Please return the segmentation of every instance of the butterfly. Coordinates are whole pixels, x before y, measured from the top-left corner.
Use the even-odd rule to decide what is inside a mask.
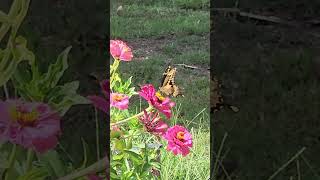
[[[211,111],[216,112],[220,110],[224,107],[227,107],[231,109],[232,111],[237,112],[239,111],[239,108],[235,106],[228,104],[224,102],[224,99],[222,95],[220,90],[221,86],[221,84],[215,76],[214,76],[212,80],[211,81],[211,91],[210,95],[211,103]]]
[[[170,66],[168,66],[163,74],[163,77],[161,83],[161,87],[159,88],[160,92],[166,95],[167,96],[171,96],[175,97],[179,96],[179,95],[184,97],[184,96],[181,91],[181,90],[175,83],[175,76],[177,71],[176,68],[174,68]]]

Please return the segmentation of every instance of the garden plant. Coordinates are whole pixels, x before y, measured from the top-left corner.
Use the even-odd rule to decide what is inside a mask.
[[[139,91],[135,93],[135,88],[131,86],[132,75],[128,80],[121,80],[121,74],[118,72],[120,63],[126,63],[132,60],[133,55],[130,47],[124,42],[120,40],[110,40],[110,52],[113,58],[113,62],[110,68],[110,92],[106,92],[109,90],[107,80],[104,87],[106,95],[110,93],[111,133],[111,179],[129,179],[133,178],[140,179],[158,179],[161,172],[161,158],[159,152],[159,148],[164,148],[163,141],[167,141],[166,149],[176,155],[187,156],[190,152],[192,145],[192,136],[185,127],[178,125],[170,127],[166,123],[172,116],[172,109],[175,104],[170,98],[164,96],[151,84],[146,84],[141,86]],[[128,109],[130,105],[130,99],[136,95],[142,97],[147,103],[142,112],[133,115]],[[102,110],[107,105],[107,101],[96,98],[96,106]]]

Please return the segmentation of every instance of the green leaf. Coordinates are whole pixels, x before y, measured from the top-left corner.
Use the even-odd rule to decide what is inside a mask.
[[[24,175],[19,177],[17,180],[42,180],[49,176],[49,175],[46,169],[44,168],[35,168],[37,169],[32,169],[29,171]]]
[[[120,180],[120,177],[117,175],[116,170],[115,170],[112,168],[110,168],[110,175],[111,179],[118,180]]]
[[[130,149],[132,148],[132,137],[129,137],[128,141],[127,142],[127,147],[125,148]]]
[[[65,168],[66,170],[66,168],[60,158],[58,153],[56,151],[52,150],[51,150],[46,153],[42,155],[39,155],[39,158],[42,163],[44,163],[51,177],[55,178],[64,176],[66,173]]]
[[[86,167],[87,161],[87,153],[88,145],[83,138],[81,138],[83,146],[83,155],[84,159],[81,167],[79,168],[81,169]]]
[[[48,103],[54,107],[61,115],[63,115],[68,111],[71,106],[78,104],[90,104],[90,101],[86,98],[82,96],[81,96],[76,92],[79,87],[79,83],[78,81],[75,81],[64,84],[63,86],[57,86],[50,91],[46,99],[48,99]]]
[[[121,151],[125,149],[126,145],[124,141],[125,140],[120,140],[116,139],[115,142],[115,147],[116,149]]]
[[[12,76],[15,72],[19,63],[23,61],[28,61],[30,65],[31,64],[35,61],[35,57],[32,51],[28,50],[26,46],[27,46],[27,40],[21,36],[20,36],[15,39],[15,44],[14,48],[8,48],[4,50],[0,51],[0,75],[1,73],[0,80],[0,86],[4,85]]]
[[[111,156],[113,157],[111,158],[115,161],[123,159],[124,155],[122,152],[121,154]]]
[[[0,11],[0,22],[5,23],[12,23],[12,22],[7,14],[2,11]]]
[[[24,37],[20,36],[18,36],[15,41],[15,48],[11,49],[13,57],[17,62],[20,62],[24,60],[27,60],[31,66],[33,64],[35,60],[35,56],[32,51],[30,51],[27,47],[27,41]]]
[[[68,63],[67,61],[68,55],[71,49],[71,46],[68,46],[58,57],[56,63],[50,65],[48,69],[48,72],[44,74],[44,78],[43,78],[41,83],[43,86],[44,87],[50,89],[55,87],[64,73],[65,71],[68,67]]]
[[[111,130],[110,135],[110,139],[112,139],[119,138],[121,135],[121,131],[119,131]]]
[[[141,164],[143,161],[143,157],[139,154],[135,152],[128,150],[124,150],[124,152],[128,154],[130,159],[131,159],[138,164]]]

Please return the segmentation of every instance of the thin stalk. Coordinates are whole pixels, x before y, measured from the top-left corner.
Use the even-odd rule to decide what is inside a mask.
[[[10,172],[10,171],[14,164],[14,159],[15,161],[17,147],[16,144],[13,144],[13,145],[9,159],[8,167],[6,173],[4,180],[10,180],[8,179]]]
[[[296,160],[297,172],[298,180],[301,180],[301,176],[300,165],[299,159]]]
[[[31,169],[32,165],[32,161],[34,157],[34,151],[32,149],[28,149],[27,156],[26,171],[27,172]]]
[[[313,173],[315,176],[318,176],[316,177],[320,179],[320,176],[315,169],[311,164],[304,156],[303,154],[301,157],[302,159],[309,168]]]
[[[132,119],[136,118],[144,114],[144,112],[141,112],[135,115],[125,119],[117,122],[115,123],[111,123],[110,126],[111,124],[110,128],[115,125],[117,125],[125,123]],[[152,106],[149,106],[146,110],[147,112],[151,112],[149,111],[152,110]]]
[[[63,146],[63,145],[58,142],[58,145],[59,147],[65,154],[72,163],[73,165],[74,161],[71,156],[66,150]]]
[[[225,141],[228,135],[227,131],[224,135],[224,136],[220,145],[216,159],[214,166],[213,172],[213,176],[214,178],[212,179],[216,179],[216,171],[218,170],[218,166],[219,158],[221,154]]]
[[[8,14],[8,16],[10,19],[11,22],[13,18],[16,14],[17,14],[19,10],[20,2],[19,0],[15,0],[12,4],[10,10]],[[9,30],[10,28],[10,24],[8,23],[2,23],[2,25],[0,29],[0,43],[1,41],[5,35]],[[13,23],[12,21],[11,23]]]
[[[95,116],[96,130],[96,146],[97,156],[97,160],[100,160],[100,151],[99,144],[100,146],[99,133],[99,124],[98,117],[98,113],[96,108],[94,108],[95,112]]]
[[[298,157],[304,152],[306,148],[304,147],[299,151],[288,161],[284,164],[274,173],[267,179],[270,180],[271,180],[275,177],[283,170],[293,161]]]
[[[9,94],[6,83],[3,85],[3,87],[6,99],[9,99],[10,95],[9,97]]]

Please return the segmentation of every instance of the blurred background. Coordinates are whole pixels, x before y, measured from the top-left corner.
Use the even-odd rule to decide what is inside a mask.
[[[41,71],[46,73],[49,64],[54,63],[61,52],[70,45],[72,46],[68,59],[69,66],[60,82],[61,84],[76,80],[80,81],[80,86],[78,93],[85,97],[89,95],[101,94],[100,86],[96,80],[89,75],[93,73],[101,79],[106,78],[107,74],[108,54],[107,50],[108,42],[107,34],[108,30],[106,23],[107,12],[106,1],[102,0],[98,0],[93,3],[89,1],[70,0],[66,1],[60,0],[50,0],[46,1],[32,1],[25,19],[17,34],[24,36],[28,41],[28,48],[35,53],[37,62],[40,62]],[[93,154],[88,157],[88,165],[96,161],[96,144],[95,131],[94,108],[90,105],[79,105],[72,107],[62,119],[62,134],[60,138],[60,144],[57,148],[66,162],[73,162],[77,164],[83,163],[83,148],[81,138],[85,140],[88,145],[88,154]],[[107,125],[106,118],[107,116],[99,112],[100,132],[100,150],[101,154],[105,154],[107,145],[107,135],[106,130]],[[0,0],[0,9],[7,13],[13,1],[9,0]]]
[[[222,147],[220,159],[221,164],[216,172],[218,179],[284,179],[320,179],[320,157],[318,151],[320,147],[320,131],[319,110],[320,106],[319,52],[320,44],[319,13],[318,9],[320,5],[320,1],[291,1],[283,0],[277,1],[228,0],[224,1],[215,1],[211,9],[213,25],[211,31],[213,40],[211,44],[212,52],[212,59],[211,64],[215,71],[215,75],[222,81],[222,93],[227,101],[241,109],[237,114],[225,109],[212,115],[213,121],[211,125],[213,133],[212,156],[214,163],[217,159],[218,150]],[[298,157],[294,157],[303,147],[307,148]],[[228,133],[225,143],[221,146],[224,133]],[[277,176],[270,178],[278,170]],[[280,168],[287,163],[289,165]]]

